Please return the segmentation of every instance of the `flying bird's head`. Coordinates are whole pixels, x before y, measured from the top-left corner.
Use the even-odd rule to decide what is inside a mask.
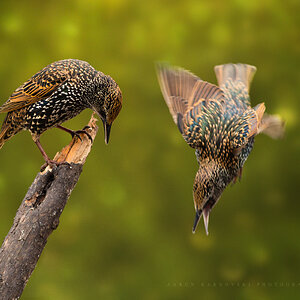
[[[201,161],[194,182],[193,191],[193,195],[196,214],[193,229],[194,234],[199,221],[202,214],[203,214],[203,217],[206,233],[208,236],[208,226],[209,214],[211,210],[218,200],[221,194],[225,187],[220,179],[221,168],[218,163],[213,160],[209,161]]]
[[[109,76],[103,74],[96,78],[96,84],[95,95],[94,100],[92,104],[92,108],[98,115],[103,122],[105,137],[105,143],[108,144],[109,140],[110,132],[112,124],[118,115],[122,107],[122,93],[117,83]]]

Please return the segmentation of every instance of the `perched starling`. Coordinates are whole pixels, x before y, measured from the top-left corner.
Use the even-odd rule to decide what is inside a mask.
[[[38,146],[47,164],[56,163],[49,158],[42,147],[39,140],[41,134],[48,129],[55,127],[68,132],[73,136],[84,130],[74,131],[61,126],[62,123],[74,117],[83,111],[84,109],[89,108],[96,112],[102,120],[105,133],[105,142],[108,143],[110,131],[112,123],[120,112],[122,105],[122,94],[118,85],[111,77],[96,70],[87,62],[74,59],[67,59],[52,63],[37,73],[17,89],[11,96],[0,108],[0,113],[7,113],[0,132],[0,148],[9,139],[23,129],[29,130],[35,143]]]
[[[263,132],[274,138],[280,137],[283,133],[283,123],[278,117],[265,114],[265,107],[264,102],[251,108],[249,95],[248,95],[250,84],[256,70],[254,66],[243,64],[226,64],[214,67],[219,87],[204,81],[188,71],[163,65],[158,65],[158,76],[162,92],[171,114],[186,142],[194,149],[199,166],[195,179],[193,189],[193,195],[196,214],[193,229],[194,234],[202,213],[206,232],[208,235],[208,227],[209,213],[220,197],[227,185],[241,177],[243,166],[253,147],[255,135]]]

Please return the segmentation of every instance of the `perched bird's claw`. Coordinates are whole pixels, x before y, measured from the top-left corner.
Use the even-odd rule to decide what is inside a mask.
[[[52,160],[48,159],[50,160],[48,160],[41,166],[40,171],[41,172],[43,172],[46,168],[48,166],[52,169],[57,167],[59,165],[63,163]]]
[[[91,136],[85,129],[91,128],[89,127],[91,126],[86,126],[81,130],[74,131],[70,129],[64,127],[60,125],[57,125],[56,127],[64,131],[69,133],[69,135],[70,133],[73,139],[74,137],[75,136],[80,139],[81,143],[82,141],[82,137],[81,139],[80,133],[86,134],[89,139],[90,139],[91,143],[93,143],[93,140]]]
[[[76,131],[72,132],[74,133],[71,133],[72,138],[76,137],[75,136],[79,139],[80,139],[81,143],[82,141],[82,139],[80,135],[80,132]]]
[[[82,138],[80,137],[80,133],[86,134],[89,139],[90,139],[91,143],[93,143],[93,140],[91,136],[85,129],[91,128],[89,127],[91,126],[86,126],[81,130],[74,131],[74,135],[76,135],[82,142]]]

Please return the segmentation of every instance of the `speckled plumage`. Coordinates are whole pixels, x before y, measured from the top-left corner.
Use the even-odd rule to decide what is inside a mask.
[[[59,125],[74,117],[87,108],[94,110],[99,116],[103,122],[106,136],[106,143],[108,142],[111,124],[117,116],[121,109],[122,105],[122,94],[120,88],[112,78],[95,69],[87,62],[74,59],[67,59],[52,63],[44,68],[33,76],[16,90],[11,96],[0,108],[0,113],[7,113],[0,132],[0,149],[4,143],[22,129],[29,130],[47,162],[51,162],[43,150],[39,142],[39,136],[46,130],[53,127],[65,129]],[[76,132],[66,129],[69,132],[75,134]]]
[[[274,138],[283,135],[283,125],[281,120],[277,117],[264,114],[265,108],[264,102],[251,109],[249,93],[250,84],[256,70],[254,66],[243,64],[227,64],[214,67],[217,76],[219,87],[204,81],[188,71],[163,65],[158,65],[158,76],[162,92],[171,114],[186,142],[195,150],[199,168],[195,178],[193,192],[196,215],[193,229],[194,233],[202,213],[206,231],[208,235],[208,223],[209,213],[220,197],[227,185],[241,176],[243,166],[253,147],[254,141],[254,136],[263,131]]]

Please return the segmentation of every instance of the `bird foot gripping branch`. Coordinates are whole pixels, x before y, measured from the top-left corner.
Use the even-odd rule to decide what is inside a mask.
[[[91,127],[87,126],[86,126],[81,130],[74,131],[59,125],[55,128],[63,129],[62,130],[71,134],[72,138],[76,137],[75,136],[81,140],[82,142],[82,139],[80,135],[80,133],[82,133],[86,135],[90,140],[93,144],[93,140],[92,138],[86,129],[88,129]]]
[[[71,143],[67,146],[69,149],[72,145],[72,147],[76,147],[74,145],[77,143],[90,143],[92,146],[95,136],[92,139],[91,133],[96,127],[96,119],[94,114],[93,114],[90,121],[90,125],[84,126],[83,130],[73,131],[63,127],[64,128],[63,130],[70,133],[72,135],[72,139]],[[66,162],[61,158],[60,158],[58,162],[57,154],[54,159],[54,160],[49,159],[48,155],[45,157],[46,163],[42,165],[41,170],[42,173],[48,165],[51,168],[55,167]]]
[[[86,158],[91,149],[93,143],[92,142],[95,138],[98,130],[97,119],[93,113],[90,120],[88,125],[84,127],[85,133],[80,133],[80,138],[75,135],[69,144],[63,148],[60,152],[57,153],[52,161],[54,162],[54,166],[50,164],[45,163],[41,168],[41,172],[46,172],[46,171],[62,164],[72,164],[70,163],[79,164],[84,164]]]
[[[199,164],[199,169],[194,180],[193,195],[196,214],[193,229],[194,233],[202,214],[206,231],[208,235],[208,222],[210,212],[229,183],[241,177],[243,166],[253,147],[255,136],[262,132],[274,138],[282,137],[284,129],[283,122],[276,116],[271,116],[264,113],[265,109],[264,103],[259,104],[252,108],[250,104],[249,90],[251,81],[256,70],[254,66],[243,64],[227,64],[214,67],[219,86],[214,85],[202,80],[190,72],[180,68],[158,65],[158,77],[162,93],[172,116],[186,142],[196,150],[196,157]]]

